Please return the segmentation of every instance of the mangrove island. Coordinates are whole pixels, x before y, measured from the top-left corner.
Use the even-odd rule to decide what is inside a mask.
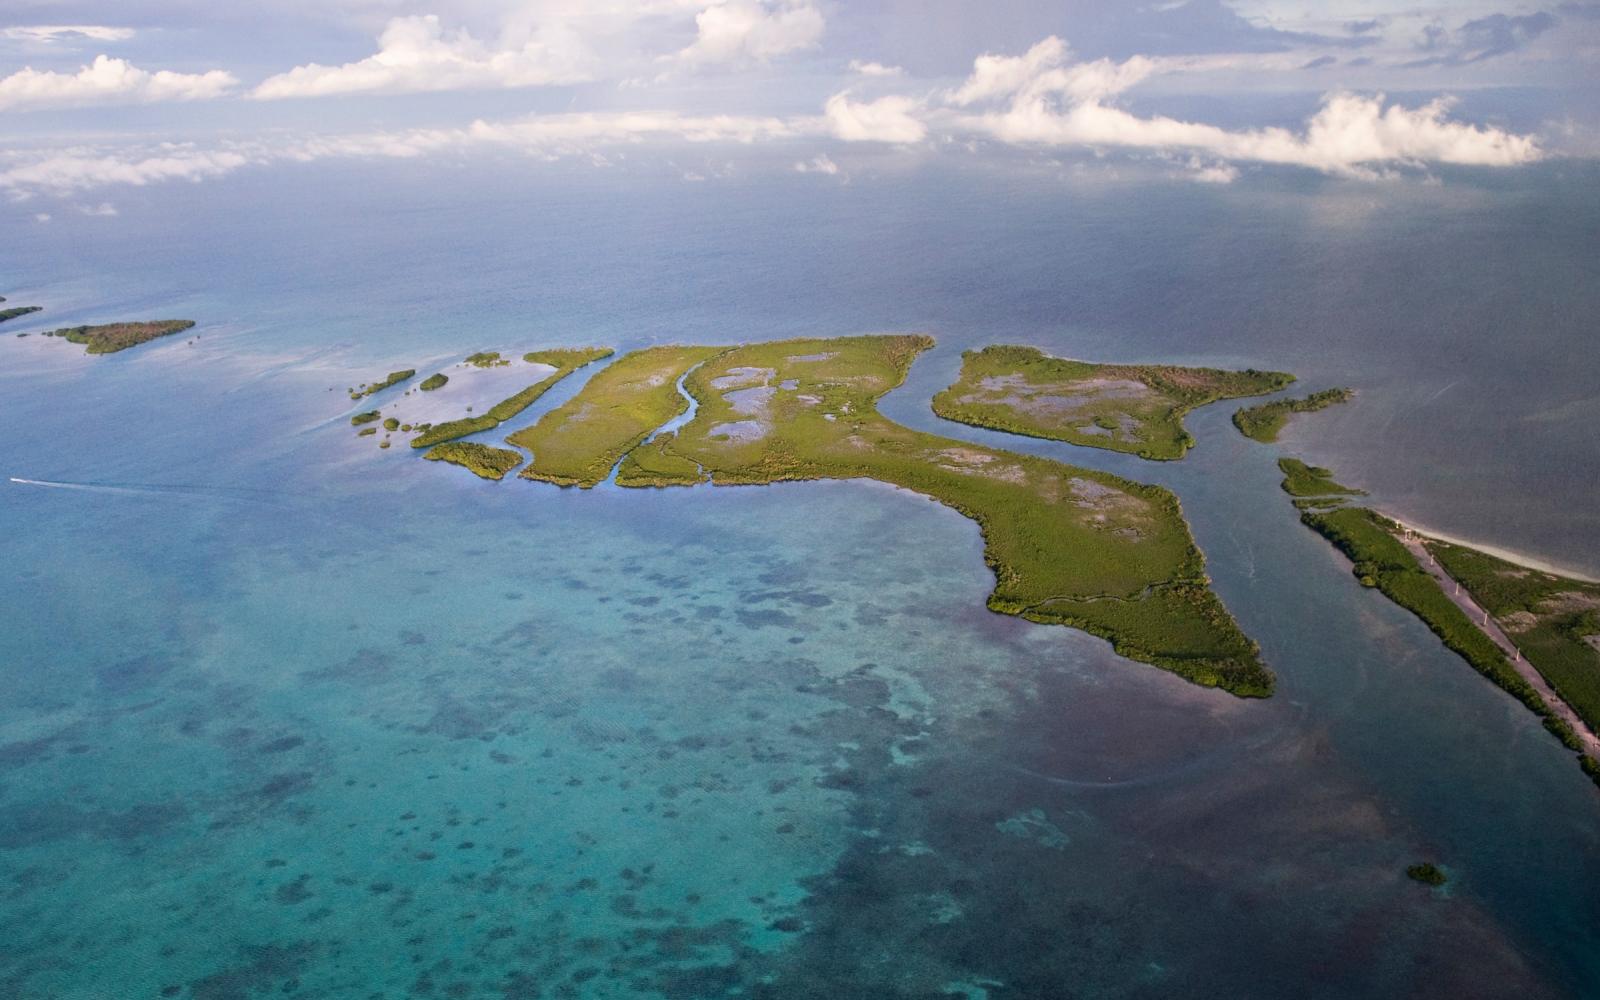
[[[125,322],[64,328],[46,332],[44,336],[59,337],[71,343],[85,345],[87,354],[110,354],[136,346],[158,338],[186,331],[194,327],[196,322],[189,320],[162,320],[158,321]]]
[[[42,311],[42,307],[36,306],[24,306],[0,309],[0,322],[2,322],[37,312]],[[4,302],[4,298],[0,298],[0,302]]]
[[[1234,413],[1232,420],[1237,429],[1247,437],[1262,443],[1274,443],[1293,414],[1319,411],[1333,405],[1345,402],[1354,397],[1354,390],[1347,388],[1333,388],[1299,398],[1280,400],[1240,409]]]
[[[1194,442],[1181,422],[1188,411],[1216,400],[1261,395],[1277,391],[1295,381],[1291,374],[1250,369],[1242,371],[1162,365],[1101,364],[1053,357],[1027,346],[992,346],[964,353],[959,380],[933,398],[934,413],[947,419],[990,429],[1128,453],[1152,460],[1179,460]]]

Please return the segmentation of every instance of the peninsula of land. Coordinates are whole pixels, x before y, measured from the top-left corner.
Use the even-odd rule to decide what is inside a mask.
[[[1329,540],[1352,561],[1352,572],[1363,586],[1372,587],[1422,620],[1440,639],[1478,672],[1527,706],[1553,735],[1577,754],[1584,771],[1600,786],[1600,648],[1600,585],[1519,566],[1463,545],[1430,538],[1372,508],[1346,505],[1363,492],[1334,482],[1329,471],[1283,457],[1284,491],[1295,497],[1304,523]]]
[[[933,342],[923,336],[868,336],[752,344],[735,347],[666,346],[632,352],[599,372],[572,399],[506,440],[532,453],[522,478],[588,488],[615,472],[617,485],[635,487],[758,484],[822,478],[869,478],[927,495],[978,522],[996,581],[989,608],[1040,622],[1068,625],[1108,639],[1119,654],[1168,669],[1196,683],[1247,696],[1270,695],[1274,677],[1208,584],[1203,561],[1171,492],[1100,472],[915,431],[887,420],[875,408],[880,396],[902,383],[913,359]],[[678,428],[662,429],[690,409],[694,416]]]
[[[1232,417],[1234,425],[1245,436],[1262,443],[1276,442],[1280,433],[1294,414],[1318,411],[1354,398],[1354,391],[1349,388],[1335,388],[1317,392],[1305,397],[1281,400],[1239,409]]]

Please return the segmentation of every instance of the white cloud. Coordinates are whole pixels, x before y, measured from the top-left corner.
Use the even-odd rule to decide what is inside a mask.
[[[891,77],[903,75],[905,71],[902,67],[885,65],[877,62],[869,61],[864,61],[857,59],[850,62],[849,66],[850,70],[864,76],[875,77]]]
[[[788,0],[775,4],[751,0],[722,0],[701,10],[696,17],[697,35],[695,41],[678,54],[679,60],[696,65],[761,61],[815,46],[824,34],[825,20],[819,9],[807,0]]]
[[[794,166],[794,171],[801,173],[813,173],[831,176],[839,174],[841,168],[826,154],[821,154],[811,160],[798,162]]]
[[[962,106],[1015,93],[1063,60],[1067,52],[1066,44],[1058,37],[1050,36],[1033,46],[1024,55],[1013,57],[986,53],[975,58],[973,72],[961,87],[950,92],[946,97],[950,103]]]
[[[1300,134],[1281,128],[1234,130],[1162,116],[1140,117],[1106,102],[1156,73],[1185,71],[1217,62],[1158,61],[1136,56],[1118,64],[1107,60],[1068,64],[1066,45],[1052,36],[1019,57],[985,55],[975,61],[973,74],[946,98],[955,106],[999,105],[988,111],[950,118],[956,126],[984,132],[1005,142],[1022,145],[1120,147],[1201,153],[1225,160],[1298,165],[1333,173],[1372,175],[1374,165],[1435,163],[1506,166],[1530,162],[1543,155],[1534,137],[1448,120],[1449,100],[1442,98],[1412,109],[1386,102],[1383,95],[1329,94]]]
[[[1204,161],[1198,157],[1191,157],[1186,164],[1186,177],[1199,183],[1222,184],[1230,184],[1240,176],[1240,171],[1230,164]]]
[[[119,213],[115,206],[109,202],[102,202],[97,205],[78,205],[77,209],[81,215],[93,217],[116,217]]]
[[[187,146],[167,146],[148,151],[98,152],[79,150],[49,154],[0,170],[0,190],[18,202],[39,194],[67,196],[102,187],[121,185],[141,186],[171,180],[199,181],[223,176],[247,166],[332,159],[404,159],[481,149],[500,149],[544,160],[578,156],[603,167],[610,163],[598,150],[654,142],[747,144],[824,134],[823,119],[717,115],[689,115],[668,111],[552,114],[513,121],[476,121],[464,128],[420,129],[230,143],[218,149],[205,150]]]
[[[34,216],[35,221],[41,223],[47,223],[51,221],[52,217],[49,213],[36,213]]]
[[[918,103],[908,97],[891,95],[871,101],[851,102],[847,92],[840,92],[827,99],[824,110],[833,135],[845,141],[871,141],[893,143],[911,143],[921,141],[927,134],[927,126],[917,117]]]
[[[13,41],[47,43],[79,38],[103,42],[125,41],[134,37],[135,31],[129,28],[91,25],[35,25],[8,27],[0,30],[0,38]]]
[[[744,144],[801,134],[806,125],[781,118],[721,115],[690,115],[667,111],[640,112],[580,113],[541,116],[508,123],[475,122],[461,135],[468,140],[528,148],[574,149],[596,145],[637,142],[652,139],[679,140],[698,143],[725,142]]]
[[[591,78],[594,58],[578,32],[565,22],[556,19],[528,31],[509,31],[493,44],[478,39],[465,29],[446,31],[436,15],[393,18],[378,39],[379,52],[362,60],[337,66],[306,64],[265,80],[250,95],[263,100],[356,93],[399,93],[452,90],[510,88],[572,83]]]
[[[173,148],[150,155],[126,157],[64,153],[0,171],[0,190],[6,190],[14,197],[26,197],[37,190],[58,195],[113,185],[141,186],[167,180],[200,180],[223,175],[246,165],[250,159],[236,152]]]
[[[198,74],[187,74],[168,71],[148,72],[118,58],[101,55],[75,74],[33,70],[30,66],[0,80],[0,111],[185,101],[219,97],[238,83],[230,73],[219,70]]]

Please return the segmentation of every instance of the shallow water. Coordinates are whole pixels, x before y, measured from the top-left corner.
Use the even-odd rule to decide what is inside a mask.
[[[3,550],[0,717],[0,993],[17,997],[806,996],[1584,996],[1600,980],[1600,796],[1531,716],[1483,682],[1408,615],[1355,584],[1340,556],[1296,521],[1272,463],[1280,449],[1306,455],[1425,522],[1581,566],[1600,567],[1591,491],[1600,448],[1583,402],[1599,374],[1579,335],[1594,308],[1592,179],[1532,171],[1513,189],[1306,184],[1242,191],[1084,187],[953,173],[824,189],[786,179],[683,192],[570,177],[499,177],[445,193],[424,177],[317,170],[315,185],[256,178],[128,196],[117,219],[69,219],[32,233],[1,294],[51,307],[0,340],[1,479]],[[940,339],[882,409],[907,425],[1110,470],[1177,491],[1223,597],[1281,677],[1275,699],[1245,703],[1112,656],[1099,640],[986,612],[989,576],[974,525],[921,497],[866,482],[652,491],[491,483],[352,436],[346,387],[399,367],[435,367],[478,349],[724,340],[924,328]],[[1007,339],[1085,358],[1257,365],[1298,371],[1306,389],[1355,384],[1358,401],[1294,423],[1279,450],[1237,436],[1224,403],[1189,417],[1197,448],[1170,464],[986,432],[933,418],[926,400],[954,377],[962,347]],[[20,331],[131,313],[201,318],[201,335],[100,359]],[[501,432],[528,424],[579,390],[597,365],[571,376]],[[1454,877],[1440,893],[1407,882],[1404,866],[1437,858]],[[191,204],[180,239],[167,212]]]

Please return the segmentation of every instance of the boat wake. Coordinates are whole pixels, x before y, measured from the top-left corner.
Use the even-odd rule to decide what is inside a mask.
[[[282,500],[289,495],[277,491],[242,487],[223,487],[175,484],[162,484],[39,480],[12,476],[8,478],[10,483],[16,485],[132,496],[174,496],[201,499],[223,499],[283,506]]]

